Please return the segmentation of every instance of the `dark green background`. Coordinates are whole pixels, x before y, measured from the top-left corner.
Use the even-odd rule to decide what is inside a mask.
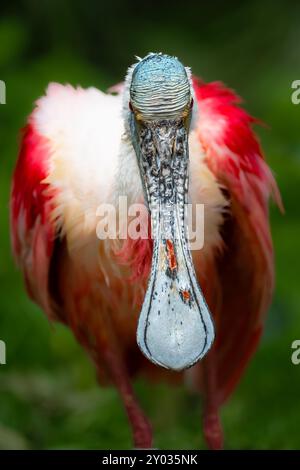
[[[227,448],[300,448],[300,366],[291,365],[291,342],[300,337],[299,248],[300,231],[299,210],[300,166],[300,107],[291,103],[291,82],[300,78],[299,56],[300,40],[300,7],[298,2],[276,1],[212,2],[162,1],[158,2],[41,0],[29,0],[17,2],[1,1],[0,34],[0,78],[7,84],[7,105],[0,105],[0,243],[1,251],[0,274],[0,338],[7,343],[7,365],[0,366],[0,448],[130,448],[131,442],[126,419],[115,390],[98,388],[91,365],[69,332],[62,326],[51,327],[40,310],[27,299],[20,276],[13,264],[10,249],[8,227],[8,199],[11,174],[17,153],[18,131],[24,124],[33,102],[44,90],[49,80],[104,88],[122,79],[135,54],[142,56],[151,51],[161,51],[176,55],[207,81],[221,79],[244,97],[247,109],[270,126],[257,129],[269,161],[281,189],[286,211],[283,217],[273,205],[271,211],[276,256],[277,286],[264,337],[258,352],[232,399],[222,411]],[[163,385],[152,385],[139,381],[136,387],[142,403],[154,425],[156,448],[199,448],[204,446],[200,427],[201,401],[182,387],[174,388]]]

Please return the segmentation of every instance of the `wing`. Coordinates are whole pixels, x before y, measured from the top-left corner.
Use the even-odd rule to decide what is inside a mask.
[[[86,90],[51,83],[48,88],[45,96],[38,100],[23,132],[20,151],[13,178],[11,197],[11,236],[14,255],[23,273],[29,295],[43,308],[50,318],[58,318],[60,314],[51,293],[51,267],[55,261],[55,248],[62,238],[66,240],[68,248],[71,251],[88,242],[91,234],[96,235],[96,213],[98,205],[108,199],[117,160],[122,129],[121,108],[121,98],[105,94],[92,88]]]
[[[273,252],[268,215],[268,200],[271,193],[282,209],[280,195],[272,174],[264,159],[258,142],[251,128],[255,120],[237,105],[241,100],[231,91],[218,82],[205,84],[195,79],[193,83],[199,110],[196,132],[204,150],[207,164],[216,177],[230,201],[231,210],[226,219],[222,232],[224,243],[224,251],[216,259],[218,278],[217,283],[221,290],[221,306],[216,316],[217,337],[215,347],[218,399],[220,404],[226,399],[233,389],[257,346],[261,334],[265,316],[270,303],[274,284]]]
[[[33,124],[29,123],[23,131],[21,148],[14,174],[11,198],[11,231],[13,251],[19,266],[22,270],[29,296],[38,302],[52,319],[53,314],[47,288],[49,265],[54,246],[55,228],[49,217],[51,209],[51,194],[45,195],[48,185],[42,184],[48,173],[49,163],[48,141],[42,136],[37,134],[34,129]]]

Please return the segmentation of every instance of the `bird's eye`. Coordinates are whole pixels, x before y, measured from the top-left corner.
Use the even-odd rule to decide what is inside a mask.
[[[190,109],[192,109],[194,104],[194,100],[195,99],[191,98],[190,105]]]
[[[133,108],[131,103],[129,100],[129,108],[133,113]]]

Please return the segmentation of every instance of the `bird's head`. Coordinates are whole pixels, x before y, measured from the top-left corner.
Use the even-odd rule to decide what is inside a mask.
[[[132,73],[130,87],[130,106],[137,120],[143,122],[151,121],[172,120],[181,118],[184,119],[189,116],[192,104],[190,76],[189,70],[185,68],[177,58],[161,54],[149,54],[135,66]]]
[[[129,101],[128,105],[130,112],[129,121],[131,138],[139,159],[143,159],[150,148],[157,151],[161,158],[172,154],[174,150],[174,144],[179,136],[188,135],[194,100],[189,69],[184,67],[177,58],[162,54],[155,54],[151,53],[132,68],[129,80]],[[184,152],[187,153],[187,148],[183,148]]]
[[[144,190],[145,201],[150,209],[151,204],[165,203],[169,201],[176,204],[176,189],[173,174],[175,161],[179,162],[175,157],[181,156],[181,165],[188,162],[188,135],[194,107],[193,90],[190,69],[183,66],[177,58],[159,53],[151,53],[130,68],[127,78],[127,91],[125,95],[126,119],[126,127],[137,156]],[[168,174],[171,178],[165,178]],[[184,195],[187,196],[187,188]]]
[[[193,108],[193,92],[189,69],[185,68],[177,58],[161,54],[149,54],[130,69],[127,79],[127,127],[138,161],[144,192],[145,199],[151,214],[152,235],[154,239],[154,244],[151,274],[139,322],[137,338],[141,350],[151,361],[168,368],[179,370],[191,365],[204,355],[209,348],[213,339],[213,328],[207,308],[195,276],[194,268],[187,238],[187,227],[186,206],[188,195],[188,135]]]

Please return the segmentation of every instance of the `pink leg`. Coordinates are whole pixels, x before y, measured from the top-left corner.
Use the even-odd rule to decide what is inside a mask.
[[[116,352],[105,345],[101,352],[101,358],[109,372],[111,378],[119,393],[124,405],[132,429],[134,445],[137,448],[152,448],[152,428],[147,418],[139,405],[134,393],[128,373],[124,364],[120,357]]]
[[[203,377],[204,395],[205,403],[204,401],[203,424],[203,431],[206,443],[210,449],[215,450],[223,449],[223,432],[219,414],[219,403],[216,382],[216,373],[214,357],[214,350],[212,349],[203,361]]]

